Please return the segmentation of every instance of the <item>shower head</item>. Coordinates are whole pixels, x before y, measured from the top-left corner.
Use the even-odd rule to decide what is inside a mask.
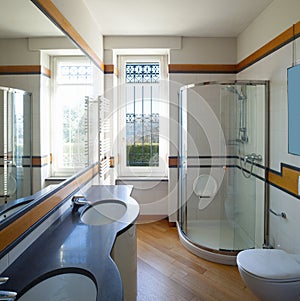
[[[237,95],[238,96],[238,100],[246,100],[247,98],[247,97],[236,89],[236,87],[230,85],[226,87],[227,91],[228,91]]]

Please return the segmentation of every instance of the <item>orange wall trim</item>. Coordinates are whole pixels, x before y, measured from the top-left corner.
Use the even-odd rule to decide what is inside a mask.
[[[94,52],[88,44],[76,30],[71,24],[62,14],[52,2],[51,0],[31,0],[47,17],[51,20],[64,32],[72,39],[74,43],[86,53],[103,72],[104,70],[104,64],[97,54]]]
[[[108,64],[104,65],[104,73],[107,74],[113,74],[114,72],[114,65],[112,64]]]
[[[48,155],[44,156],[33,156],[32,159],[32,166],[35,167],[42,167],[47,165],[51,163],[52,161],[52,157],[51,155],[47,156]]]
[[[180,165],[178,164],[179,162],[179,158],[175,156],[170,156],[168,159],[168,164],[169,168],[176,168]]]
[[[279,174],[278,172],[271,170],[269,170],[267,174],[267,179],[269,183],[274,185],[295,196],[298,196],[298,178],[300,175],[300,169],[296,167],[288,165],[284,163],[281,163],[281,170]]]
[[[296,38],[300,36],[300,22],[299,22],[295,24],[294,27],[294,37]]]
[[[253,64],[274,52],[300,36],[300,22],[298,22],[292,26],[269,42],[260,48],[243,60],[237,64],[226,65],[218,64],[169,64],[169,73],[238,73]]]
[[[169,64],[169,73],[236,73],[236,65],[232,64]]]
[[[107,74],[113,74],[117,76],[118,76],[119,73],[117,68],[112,64],[108,64],[104,65],[104,73]]]
[[[39,74],[44,75],[48,77],[51,77],[51,72],[48,68],[38,65],[14,65],[12,66],[0,66],[0,75],[24,75]]]
[[[114,168],[115,166],[115,159],[112,155],[110,158],[110,168]]]
[[[277,50],[290,42],[295,38],[294,31],[294,26],[293,26],[288,29],[266,44],[250,55],[239,63],[237,65],[237,71],[239,72],[243,70],[256,62],[269,55]]]
[[[68,183],[62,188],[54,193],[50,193],[48,198],[47,198],[17,219],[6,227],[0,231],[0,252],[4,251],[8,247],[15,241],[19,238],[28,230],[35,224],[44,217],[52,210],[57,206],[65,199],[69,197],[74,191],[86,183],[94,177],[98,172],[98,166],[96,165],[91,167],[77,177],[74,177],[73,180]]]
[[[237,64],[169,64],[169,73],[231,73],[235,74],[241,71],[280,48],[299,36],[300,36],[300,22],[298,22],[272,40],[263,46],[243,60]],[[113,64],[105,65],[95,52],[91,49],[87,43],[74,28],[67,19],[66,19],[52,2],[51,0],[30,0],[42,11],[63,31],[86,53],[105,74],[114,74],[118,75],[118,71]]]

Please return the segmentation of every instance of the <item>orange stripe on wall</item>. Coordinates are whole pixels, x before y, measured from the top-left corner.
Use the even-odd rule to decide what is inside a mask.
[[[169,64],[169,73],[236,73],[236,65],[232,64]]]
[[[168,164],[169,168],[171,167],[175,168],[173,167],[178,167],[179,159],[178,157],[169,157],[168,160]]]
[[[45,165],[49,165],[47,164],[51,163],[52,157],[50,154],[49,156],[45,156],[41,157],[38,156],[32,157],[32,165],[35,167],[40,167]]]
[[[112,64],[108,64],[104,65],[104,73],[109,74],[113,74],[114,72],[114,65]]]
[[[281,34],[272,40],[243,60],[239,63],[237,64],[237,68],[238,72],[239,72],[258,61],[268,55],[285,45],[294,39],[294,26],[292,26]]]
[[[295,24],[294,27],[294,37],[298,37],[300,34],[300,22],[299,22]]]
[[[281,172],[277,173],[273,171],[269,171],[267,174],[267,179],[270,183],[275,185],[295,195],[298,195],[298,179],[300,175],[300,171],[292,167],[294,166],[289,166],[281,165]]]
[[[65,17],[62,14],[52,2],[51,0],[31,0],[41,11],[45,13],[49,19],[50,19],[62,30],[87,54],[102,71],[104,71],[104,65],[102,61],[98,56],[91,48],[88,44]]]
[[[107,74],[114,74],[118,76],[118,72],[119,73],[117,68],[112,64],[108,64],[104,65],[104,73]]]
[[[241,71],[280,48],[299,36],[300,34],[300,22],[298,22],[292,26],[269,42],[260,48],[243,60],[237,64],[202,64],[169,64],[169,73],[237,73]]]
[[[48,68],[38,65],[11,65],[9,66],[0,66],[0,75],[12,74],[16,75],[30,74],[41,74],[51,77],[51,72]]]

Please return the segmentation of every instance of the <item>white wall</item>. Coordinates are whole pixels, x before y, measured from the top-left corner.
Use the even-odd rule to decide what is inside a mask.
[[[133,190],[131,196],[137,201],[140,207],[140,215],[148,215],[155,216],[164,217],[168,216],[168,185],[167,181],[153,180],[117,180],[117,185],[133,185]]]
[[[276,171],[280,172],[280,163],[286,163],[300,168],[300,157],[288,153],[288,121],[287,106],[288,102],[287,97],[287,68],[292,67],[293,57],[293,43],[291,42],[238,74],[238,79],[265,79],[270,80],[270,168]],[[238,60],[240,60],[300,20],[300,1],[296,0],[286,0],[288,1],[275,0],[238,38]],[[299,225],[299,220],[297,217],[300,211],[300,200],[272,186],[270,186],[270,207],[277,212],[286,212],[287,216],[287,220],[270,215],[270,242],[274,247],[286,249],[290,252],[300,252],[300,238],[298,233]],[[295,57],[297,62],[300,63],[300,40],[295,41]]]
[[[239,62],[243,59],[286,30],[291,26],[299,21],[300,4],[300,0],[274,0],[238,37],[237,42],[237,62]]]
[[[151,49],[152,51],[156,49],[181,49],[181,37],[174,37],[166,36],[168,37],[160,36],[104,36],[104,50],[119,49]]]
[[[9,65],[7,66],[14,65],[39,65],[40,61],[40,56],[39,52],[33,52],[29,51],[29,43],[28,39],[25,38],[21,39],[0,39],[0,54],[1,52],[0,61],[0,65],[2,66]]]
[[[236,64],[236,38],[206,38],[182,37],[182,45],[180,49],[175,49],[171,51],[170,60],[170,64]]]

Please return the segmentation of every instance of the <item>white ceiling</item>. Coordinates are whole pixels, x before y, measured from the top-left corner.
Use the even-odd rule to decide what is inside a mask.
[[[42,12],[29,0],[1,0],[0,17],[0,38],[9,38],[32,37],[59,36],[64,35]]]
[[[187,36],[216,37],[235,37],[247,27],[273,0],[149,0],[83,0],[98,24],[101,30],[104,35],[164,35]]]
[[[273,0],[156,0],[83,0],[104,35],[162,35],[216,37],[235,37],[246,28],[248,24],[266,8]],[[1,0],[0,19],[0,38],[13,37],[61,36],[62,32],[53,25],[35,6],[30,0]]]

